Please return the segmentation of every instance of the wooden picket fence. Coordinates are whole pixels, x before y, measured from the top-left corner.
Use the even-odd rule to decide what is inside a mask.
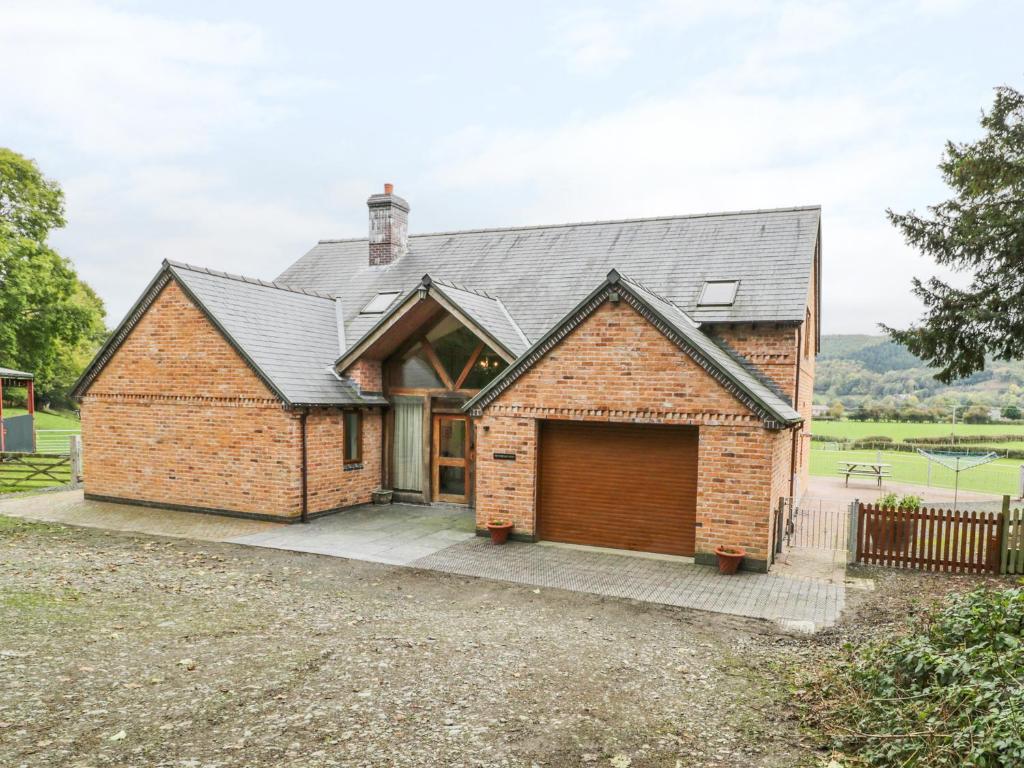
[[[861,504],[858,508],[855,534],[856,562],[887,566],[952,573],[1003,573],[1002,565],[1008,509],[999,513],[928,508],[910,509],[893,509]],[[1024,534],[1022,522],[1012,529],[1018,539]],[[1018,558],[1024,567],[1024,556]]]

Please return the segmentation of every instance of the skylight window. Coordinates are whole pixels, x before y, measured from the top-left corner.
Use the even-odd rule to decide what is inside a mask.
[[[383,292],[378,294],[365,305],[360,314],[380,314],[386,311],[391,305],[400,292]]]
[[[698,302],[698,306],[731,306],[734,302],[738,287],[738,281],[733,280],[731,281],[706,281],[703,286]]]

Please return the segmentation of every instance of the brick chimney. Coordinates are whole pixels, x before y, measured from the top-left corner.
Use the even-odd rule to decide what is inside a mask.
[[[408,250],[408,215],[410,208],[406,200],[393,193],[393,184],[385,183],[384,193],[371,195],[367,201],[369,212],[369,266],[387,265],[401,258]]]

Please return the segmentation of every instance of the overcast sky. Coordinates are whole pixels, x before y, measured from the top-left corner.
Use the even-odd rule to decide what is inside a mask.
[[[978,118],[997,84],[1024,85],[1024,4],[1016,1],[920,0],[886,3],[699,0],[616,3],[561,3],[335,2],[0,2],[0,143],[35,159],[66,191],[69,226],[52,239],[107,302],[109,325],[118,322],[166,257],[271,279],[321,238],[366,235],[365,198],[389,180],[411,202],[411,232],[814,204],[823,205],[824,332],[875,332],[875,323],[907,324],[919,311],[909,292],[910,276],[931,274],[932,264],[906,247],[884,217],[884,208],[920,209],[946,195],[936,168],[946,139],[969,140],[979,136]]]

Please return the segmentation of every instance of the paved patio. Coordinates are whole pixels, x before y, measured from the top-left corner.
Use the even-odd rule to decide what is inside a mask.
[[[307,525],[289,525],[84,500],[82,491],[68,491],[0,501],[0,515],[4,515],[108,529],[298,551],[517,583],[542,588],[561,589],[768,620],[797,631],[813,631],[835,624],[845,602],[845,585],[841,577],[809,578],[797,571],[723,576],[714,569],[673,558],[556,545],[513,542],[498,547],[475,535],[473,513],[463,507],[394,504],[386,507],[367,505],[315,520]]]
[[[468,576],[482,577],[547,588],[555,588],[775,621],[785,628],[811,632],[834,624],[843,608],[845,597],[845,584],[823,580],[741,572],[733,576],[720,575],[715,568],[680,561],[541,544],[513,542],[495,547],[488,539],[476,538],[450,547],[411,563],[416,567]]]
[[[224,540],[234,543],[312,553],[394,565],[407,565],[463,541],[476,538],[473,515],[463,507],[444,505],[425,506],[419,505],[393,504],[389,506],[364,505],[337,514],[315,519],[307,525],[278,526],[273,529],[234,537]]]

